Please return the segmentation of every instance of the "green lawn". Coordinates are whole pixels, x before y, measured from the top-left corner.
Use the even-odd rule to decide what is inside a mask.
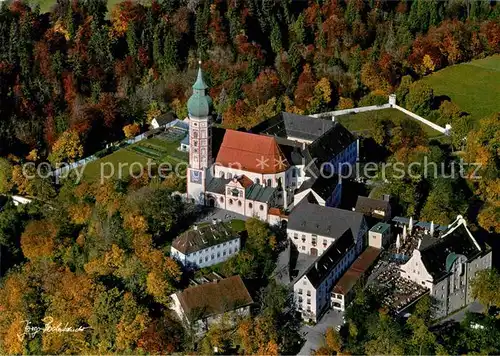
[[[236,232],[241,232],[245,230],[246,229],[245,222],[245,221],[238,219],[233,219],[231,222],[232,229]]]
[[[500,111],[500,55],[495,55],[486,58],[445,68],[422,79],[426,83],[434,89],[434,96],[446,95],[451,98],[452,102],[456,103],[462,111],[469,113],[474,121]]]
[[[406,118],[418,122],[418,121],[408,116],[402,112],[396,109],[384,109],[380,110],[340,116],[335,118],[350,131],[361,131],[369,129],[369,121],[375,119],[390,120],[397,124],[402,120]],[[430,139],[431,138],[442,136],[442,134],[426,125],[419,123]]]
[[[179,163],[187,162],[188,158],[188,153],[178,151],[179,141],[170,142],[157,137],[141,141],[135,144],[118,150],[107,156],[95,161],[88,163],[84,170],[84,179],[91,181],[100,180],[101,174],[105,177],[114,172],[113,177],[117,179],[126,179],[132,173],[136,173],[140,171],[141,167],[146,170],[149,159],[156,163],[169,163],[173,166]]]

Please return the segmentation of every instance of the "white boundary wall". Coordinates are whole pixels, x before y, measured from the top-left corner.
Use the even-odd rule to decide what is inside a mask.
[[[403,108],[396,104],[395,103],[392,107],[401,111],[407,115],[423,123],[437,131],[441,132],[443,134],[448,135],[449,133],[448,132],[450,128],[451,130],[451,126],[447,125],[446,129],[442,127],[416,114],[415,114],[408,110]]]
[[[380,110],[389,108],[393,107],[389,104],[385,104],[381,105],[378,105],[368,106],[356,108],[347,109],[315,114],[309,116],[316,118],[326,117],[330,117],[332,116],[334,117],[344,115],[349,115],[349,114],[365,112]]]
[[[392,108],[396,109],[415,119],[437,131],[445,135],[450,135],[451,129],[451,125],[447,124],[444,128],[396,104],[396,95],[394,94],[389,95],[389,100],[387,104],[370,106],[340,110],[310,115],[309,116],[316,118],[331,117],[333,121],[338,116],[353,114],[357,113],[374,111]]]

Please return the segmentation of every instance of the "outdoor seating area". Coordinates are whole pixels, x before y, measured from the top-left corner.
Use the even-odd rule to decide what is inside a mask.
[[[405,279],[400,276],[399,265],[395,262],[388,262],[384,271],[380,272],[374,281],[374,285],[384,290],[382,303],[394,312],[398,313],[408,305],[417,299],[428,291],[427,289],[409,280]]]

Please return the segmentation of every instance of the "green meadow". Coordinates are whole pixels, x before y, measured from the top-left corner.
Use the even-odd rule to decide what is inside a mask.
[[[435,96],[447,96],[463,111],[469,113],[474,121],[490,115],[496,112],[500,112],[500,54],[485,58],[448,67],[434,73],[422,79],[426,83],[433,89]]]

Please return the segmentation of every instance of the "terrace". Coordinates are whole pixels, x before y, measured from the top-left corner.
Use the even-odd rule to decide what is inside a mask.
[[[378,274],[376,278],[372,282],[372,286],[382,291],[383,298],[381,303],[395,313],[399,313],[408,306],[418,299],[423,295],[428,292],[428,289],[423,287],[418,284],[401,277],[398,265],[396,262],[390,262],[384,265],[384,270]]]

